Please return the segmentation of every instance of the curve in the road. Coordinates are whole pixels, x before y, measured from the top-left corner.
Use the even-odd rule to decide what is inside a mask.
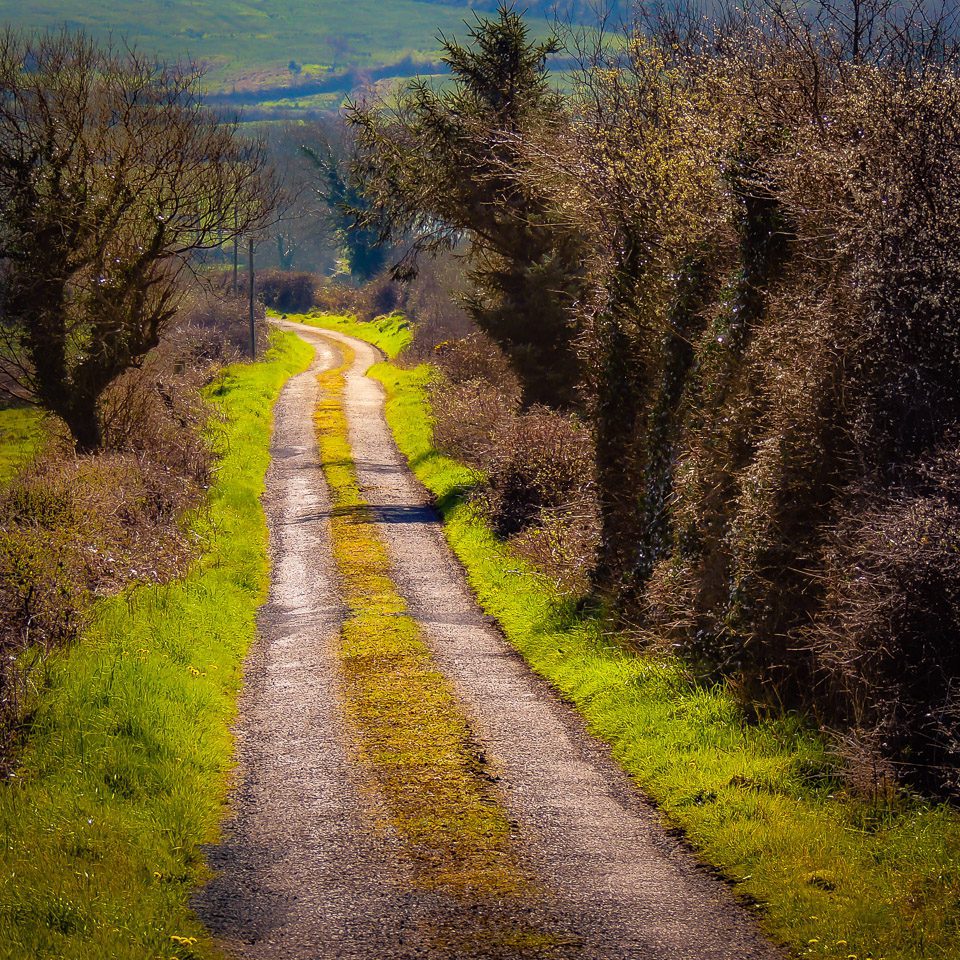
[[[671,837],[602,745],[585,733],[581,719],[538,679],[481,613],[445,540],[429,501],[399,453],[384,419],[382,388],[363,374],[381,356],[365,342],[295,324],[286,324],[318,349],[312,369],[289,383],[277,408],[274,453],[266,500],[274,567],[270,600],[261,616],[261,640],[249,664],[238,732],[241,781],[227,838],[210,856],[217,876],[198,898],[197,911],[228,948],[248,958],[376,958],[448,955],[428,932],[435,928],[436,892],[416,883],[416,864],[369,785],[345,712],[343,674],[337,662],[338,638],[345,617],[331,543],[331,504],[313,429],[318,373],[338,365],[337,343],[355,355],[343,383],[342,405],[356,478],[392,564],[392,579],[451,687],[497,780],[497,791],[515,825],[521,860],[545,894],[537,922],[551,925],[542,947],[549,955],[617,960],[773,960],[783,955],[762,937],[752,916]],[[502,942],[490,946],[490,957],[508,957]],[[529,957],[529,940],[512,955]]]

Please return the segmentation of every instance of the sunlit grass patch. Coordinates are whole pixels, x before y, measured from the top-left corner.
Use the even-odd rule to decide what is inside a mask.
[[[308,365],[311,349],[290,334],[280,334],[264,363],[230,367],[207,392],[225,416],[210,427],[211,441],[221,453],[207,507],[193,523],[205,551],[187,578],[162,587],[140,587],[101,604],[96,622],[78,645],[50,657],[32,705],[31,726],[17,774],[0,786],[0,957],[132,960],[218,956],[215,947],[187,905],[190,891],[205,876],[201,845],[216,839],[232,762],[231,720],[234,715],[243,659],[255,632],[255,614],[266,593],[268,569],[265,519],[259,501],[268,464],[273,405],[285,380]]]
[[[953,960],[960,942],[960,815],[952,809],[901,796],[894,804],[868,802],[848,794],[839,781],[829,742],[795,716],[748,723],[728,689],[694,684],[678,660],[641,657],[604,631],[598,618],[582,613],[551,584],[499,542],[463,495],[476,481],[476,474],[434,448],[426,387],[432,372],[425,366],[407,371],[382,363],[370,371],[388,390],[387,417],[399,446],[423,483],[433,492],[445,522],[445,532],[486,612],[496,617],[511,644],[581,712],[593,732],[611,744],[615,757],[688,839],[702,859],[723,871],[743,898],[759,905],[762,925],[798,956],[858,960]]]
[[[391,359],[396,358],[401,351],[411,343],[413,336],[413,327],[409,320],[399,312],[382,316],[370,321],[361,321],[353,317],[319,313],[287,315],[288,320],[339,332],[362,339],[373,344]]]
[[[42,443],[44,434],[44,415],[38,408],[26,406],[0,407],[0,484],[6,483],[18,469],[38,451]]]

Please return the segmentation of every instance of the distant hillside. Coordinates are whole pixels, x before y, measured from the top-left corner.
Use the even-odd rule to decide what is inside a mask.
[[[320,109],[334,105],[354,78],[366,76],[378,79],[409,75],[434,63],[439,55],[438,32],[463,34],[463,22],[472,12],[497,8],[497,0],[288,0],[29,0],[0,0],[0,20],[25,29],[68,27],[88,29],[96,38],[122,38],[170,59],[189,57],[206,64],[208,89],[238,102],[257,102],[261,108],[283,112],[295,108]],[[546,30],[553,17],[554,0],[531,0],[523,5],[534,28]],[[591,17],[588,0],[561,0],[561,11],[577,20]]]

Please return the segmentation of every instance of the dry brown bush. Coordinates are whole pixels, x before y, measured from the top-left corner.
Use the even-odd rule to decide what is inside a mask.
[[[62,440],[17,477],[0,496],[0,762],[9,757],[24,703],[26,675],[21,655],[31,650],[34,665],[48,652],[76,639],[90,620],[96,599],[116,592],[133,582],[163,582],[179,574],[194,553],[181,525],[184,512],[198,505],[202,488],[196,477],[176,472],[176,463],[157,458],[160,452],[104,452],[98,455],[78,456]]]
[[[912,781],[937,790],[960,791],[960,646],[953,641],[960,633],[960,448],[954,440],[894,486],[860,482],[845,492],[846,511],[832,532],[823,567],[826,593],[822,610],[801,638],[815,653],[832,686],[835,714],[853,728],[868,732],[870,742]]]
[[[522,396],[518,378],[513,371],[505,354],[490,338],[479,332],[474,332],[460,339],[443,341],[435,345],[431,359],[448,381],[458,384],[481,380],[498,387],[505,395],[514,398],[518,405]]]
[[[508,419],[499,425],[484,466],[489,486],[485,500],[494,528],[500,536],[511,537],[539,524],[541,517],[548,515],[555,517],[567,511],[573,516],[582,511],[592,492],[593,470],[591,434],[573,417],[538,406]]]
[[[303,313],[309,311],[315,304],[315,277],[309,273],[272,269],[260,271],[256,277],[257,293],[266,306],[282,313]]]
[[[103,398],[101,405],[106,450],[132,453],[148,464],[162,465],[163,471],[174,477],[188,480],[191,485],[204,485],[209,480],[210,452],[200,433],[210,412],[200,397],[199,390],[208,378],[213,364],[193,365],[184,357],[207,360],[213,348],[204,340],[185,338],[176,344],[166,340],[139,370],[130,371],[115,382]]]
[[[344,282],[328,280],[319,282],[315,285],[314,296],[314,303],[317,310],[324,313],[339,314],[351,314],[362,319],[371,319],[365,295],[363,288],[357,287]]]
[[[569,590],[578,592],[586,589],[597,556],[598,526],[592,437],[589,430],[574,416],[538,406],[504,421],[495,435],[486,462],[487,485],[482,495],[483,506],[497,535],[510,540],[517,549]]]
[[[588,429],[573,416],[540,407],[521,409],[522,388],[506,356],[486,335],[474,333],[463,339],[439,344],[433,352],[440,375],[431,388],[435,421],[435,440],[439,448],[482,471],[486,479],[477,499],[498,535],[510,540],[516,549],[571,593],[585,590],[596,554],[598,531],[591,437]]]
[[[438,447],[467,464],[482,470],[490,460],[504,426],[516,418],[518,406],[517,397],[484,380],[472,380],[460,383],[445,382],[441,380],[432,388],[432,407],[435,419],[434,438]]]
[[[434,349],[432,358],[440,373],[431,388],[432,407],[435,417],[435,439],[439,447],[465,463],[485,470],[503,430],[519,413],[522,389],[503,352],[486,335],[475,333],[463,339],[441,343]]]
[[[205,279],[194,286],[177,316],[171,330],[163,337],[159,350],[169,356],[181,373],[192,368],[201,371],[247,358],[250,351],[249,306],[244,277],[237,297],[233,297],[229,272],[224,272]],[[258,356],[262,356],[269,344],[269,328],[262,299],[255,302],[255,336]]]

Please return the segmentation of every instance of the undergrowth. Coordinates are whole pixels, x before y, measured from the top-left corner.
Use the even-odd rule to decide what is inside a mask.
[[[433,443],[427,388],[431,372],[424,364],[410,371],[379,363],[369,372],[387,388],[387,421],[417,476],[434,495],[449,539],[485,611],[496,618],[511,644],[584,715],[591,731],[609,743],[617,760],[685,836],[703,860],[722,871],[742,898],[759,905],[763,926],[799,956],[852,960],[948,960],[955,957],[960,928],[960,817],[948,807],[928,804],[904,794],[867,801],[847,794],[835,774],[836,760],[829,743],[792,716],[749,722],[728,688],[694,684],[679,659],[636,655],[606,632],[598,616],[580,611],[547,580],[498,541],[465,496],[477,480],[475,472],[438,452]]]
[[[265,363],[228,367],[206,392],[225,417],[209,426],[210,441],[220,456],[206,509],[192,523],[203,544],[202,556],[186,577],[168,585],[139,587],[99,604],[96,620],[78,643],[49,657],[43,668],[43,681],[30,704],[28,737],[15,774],[0,786],[0,957],[141,960],[145,957],[184,960],[218,955],[210,938],[188,907],[189,893],[205,874],[201,845],[216,840],[232,762],[231,724],[245,654],[255,634],[255,612],[265,597],[268,579],[266,526],[259,500],[268,463],[273,405],[285,380],[309,364],[310,348],[292,335],[279,334]]]

